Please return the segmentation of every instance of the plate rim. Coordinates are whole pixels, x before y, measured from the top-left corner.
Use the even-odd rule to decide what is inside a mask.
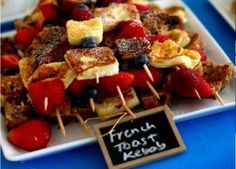
[[[97,141],[94,137],[90,137],[65,143],[51,147],[49,147],[35,151],[19,155],[8,155],[6,147],[2,146],[5,145],[3,144],[5,140],[7,141],[7,139],[5,139],[4,141],[2,131],[0,134],[0,141],[5,158],[10,161],[16,161],[29,160],[56,153],[87,145]],[[209,115],[233,109],[235,105],[235,101],[226,104],[223,106],[219,105],[204,109],[193,111],[189,113],[176,115],[174,118],[175,122],[180,122]],[[200,21],[198,18],[188,6],[181,0],[170,0],[170,2],[175,1],[173,2],[177,2],[185,8],[188,14],[195,18],[195,22],[201,29],[201,31],[208,35],[208,37],[216,48],[218,49],[220,53],[228,62],[232,63],[232,62],[229,58],[210,33]],[[10,31],[12,32],[7,32],[1,33],[1,37],[5,37],[13,34],[16,31]],[[3,132],[2,128],[2,124],[1,129]],[[2,114],[1,117],[2,119]]]

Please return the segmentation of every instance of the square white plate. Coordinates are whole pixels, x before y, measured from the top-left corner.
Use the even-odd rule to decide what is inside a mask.
[[[4,118],[1,118],[1,133],[0,138],[3,152],[6,158],[11,161],[29,160],[30,159],[58,152],[63,151],[88,144],[95,141],[96,139],[85,134],[81,127],[79,123],[71,123],[66,126],[67,136],[63,137],[61,133],[58,129],[56,125],[52,127],[52,136],[47,148],[31,152],[27,152],[19,149],[15,147],[8,142],[6,138],[7,131],[4,122]],[[175,101],[171,108],[175,113],[174,119],[177,121],[181,121],[222,111],[234,108],[235,102],[235,92],[233,80],[220,94],[224,101],[225,105],[221,107],[220,103],[212,99],[204,99],[200,100],[194,99],[179,99]],[[223,51],[216,42],[186,5],[180,1],[176,0],[161,0],[157,2],[161,7],[166,7],[174,5],[180,5],[185,7],[188,20],[186,27],[189,30],[199,32],[204,39],[205,44],[207,44],[206,49],[207,54],[209,59],[219,64],[222,64],[231,62]]]
[[[38,3],[39,0],[1,0],[4,2],[1,6],[1,24],[25,17],[28,14],[32,12]]]
[[[209,1],[220,14],[227,22],[235,31],[235,13],[234,15],[231,11],[232,0],[209,0]]]

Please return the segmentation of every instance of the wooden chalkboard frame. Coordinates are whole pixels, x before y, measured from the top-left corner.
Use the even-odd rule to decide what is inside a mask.
[[[180,153],[186,150],[186,148],[174,122],[172,119],[171,113],[169,107],[166,105],[140,112],[136,114],[136,118],[140,118],[157,113],[163,112],[164,111],[171,128],[176,138],[179,145],[179,147],[178,147],[161,152],[137,159],[120,164],[116,165],[113,165],[106,146],[104,141],[101,135],[100,129],[106,127],[113,126],[113,125],[117,119],[108,121],[94,125],[93,127],[99,143],[101,149],[105,158],[107,165],[109,169],[116,169],[127,168],[135,166],[139,164],[141,164],[152,161],[152,160],[159,159],[170,156],[175,154]],[[120,123],[126,122],[132,120],[133,120],[131,116],[127,116],[122,119]]]

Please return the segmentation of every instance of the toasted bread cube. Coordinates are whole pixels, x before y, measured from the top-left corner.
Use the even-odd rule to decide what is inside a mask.
[[[107,47],[97,47],[99,48],[94,48],[74,49],[68,50],[65,55],[65,59],[71,68],[75,72],[77,80],[94,79],[98,76],[101,77],[106,76],[110,76],[118,73],[119,71],[119,64],[114,55],[111,49]]]
[[[81,45],[81,41],[85,38],[88,37],[93,37],[97,40],[96,41],[98,45],[101,41],[102,43],[103,31],[103,24],[101,18],[97,18],[99,17],[84,21],[79,21],[69,20],[66,24],[68,40],[71,45]]]
[[[97,17],[99,17],[102,19],[104,32],[106,32],[114,29],[119,22],[125,20],[135,20],[139,22],[140,22],[140,17],[139,12],[135,6],[136,5],[125,3],[127,4],[119,4],[113,3],[115,4],[112,4],[107,7],[100,8],[96,8],[94,11],[94,15]]]
[[[112,115],[116,114],[121,113],[126,110],[125,109],[123,105],[122,107],[122,103],[119,96],[117,94],[116,96],[105,98],[102,103],[96,103],[95,101],[95,107],[97,115],[101,117],[104,116]],[[137,96],[135,90],[132,88],[130,88],[123,92],[124,98],[126,102],[128,107],[131,109],[135,107],[140,104],[140,103]]]

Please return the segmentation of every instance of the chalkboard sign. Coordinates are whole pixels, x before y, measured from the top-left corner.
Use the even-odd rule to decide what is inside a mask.
[[[166,106],[162,106],[160,107],[141,112],[136,114],[136,118],[134,120],[131,116],[124,117],[111,133],[104,136],[102,136],[110,131],[116,120],[112,120],[101,123],[94,126],[94,130],[99,142],[101,148],[109,168],[125,168],[133,166],[153,160],[179,153],[185,150],[185,146],[174,123],[170,114],[169,108]]]

